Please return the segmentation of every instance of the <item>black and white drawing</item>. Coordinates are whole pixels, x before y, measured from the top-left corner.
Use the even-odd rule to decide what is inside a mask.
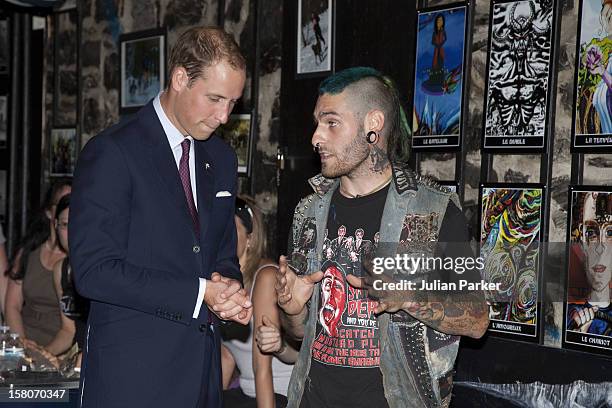
[[[485,108],[483,148],[487,150],[508,150],[537,152],[543,150],[545,145],[550,76],[551,48],[554,24],[553,19],[555,1],[547,0],[531,0],[527,1],[498,1],[492,3],[488,61],[487,86]]]
[[[298,7],[297,41],[296,45],[297,51],[297,59],[296,63],[298,75],[305,74],[317,74],[330,72],[332,69],[332,60],[333,56],[332,43],[333,24],[332,23],[332,0],[298,0]]]

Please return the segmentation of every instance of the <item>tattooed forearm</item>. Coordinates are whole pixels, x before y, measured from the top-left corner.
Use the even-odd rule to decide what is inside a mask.
[[[379,173],[383,173],[385,169],[389,166],[390,162],[387,154],[384,150],[377,146],[373,146],[370,151],[370,167],[371,171]]]
[[[482,336],[488,327],[488,316],[486,304],[481,293],[468,293],[450,294],[436,296],[428,293],[426,300],[424,296],[418,296],[420,301],[406,302],[404,310],[415,318],[438,331],[455,335],[465,335],[477,338]]]
[[[406,305],[406,311],[411,314],[415,318],[424,322],[440,322],[444,317],[444,308],[442,304],[438,302],[411,302]]]

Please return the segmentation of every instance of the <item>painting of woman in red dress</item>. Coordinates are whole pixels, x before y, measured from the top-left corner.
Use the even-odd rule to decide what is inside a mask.
[[[435,18],[433,34],[432,35],[432,44],[434,47],[434,51],[430,75],[430,82],[442,82],[444,79],[444,61],[445,55],[443,47],[447,39],[445,28],[445,19],[443,14],[438,14]]]
[[[444,51],[443,46],[446,41],[445,23],[445,19],[443,14],[438,14],[435,19],[435,26],[434,31],[432,37],[432,44],[434,47],[434,52],[432,64],[432,71],[440,71],[444,69]]]

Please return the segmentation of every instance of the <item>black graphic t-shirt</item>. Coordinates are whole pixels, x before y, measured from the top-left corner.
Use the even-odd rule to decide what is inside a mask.
[[[312,346],[311,367],[300,407],[320,408],[355,407],[387,407],[379,365],[380,353],[378,321],[374,313],[375,302],[368,297],[365,291],[356,289],[349,285],[346,279],[347,274],[363,277],[362,264],[368,257],[372,257],[378,243],[380,223],[389,186],[377,192],[360,198],[346,198],[336,190],[332,199],[328,216],[326,237],[324,237],[322,270],[324,274],[319,295],[319,308],[315,338]]]
[[[346,275],[365,276],[362,264],[372,257],[379,243],[379,230],[389,186],[376,193],[363,197],[349,199],[343,196],[336,190],[332,199],[328,216],[326,237],[324,237],[322,270],[324,274],[319,294],[319,307],[315,338],[312,345],[311,366],[306,382],[300,408],[358,408],[387,407],[380,369],[380,351],[378,319],[374,313],[375,303],[362,291],[351,287],[346,280]],[[465,218],[460,209],[450,201],[442,221],[436,213],[407,215],[400,236],[400,245],[411,245],[412,241],[433,241],[441,223],[435,256],[452,258],[473,256],[469,243],[469,235]],[[462,278],[472,282],[480,281],[480,274],[476,269],[459,275],[449,271],[432,271],[431,277],[449,282]],[[440,339],[430,339],[430,347],[434,349],[455,341],[455,337],[439,333]]]

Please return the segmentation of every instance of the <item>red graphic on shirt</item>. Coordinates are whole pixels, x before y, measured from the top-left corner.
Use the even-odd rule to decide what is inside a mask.
[[[319,321],[329,336],[337,336],[337,327],[345,308],[346,300],[345,278],[341,271],[334,266],[329,266],[325,271],[321,289],[322,297],[322,303],[319,314]]]
[[[324,276],[321,286],[321,298],[319,313],[319,323],[322,328],[315,339],[312,346],[312,358],[324,364],[355,368],[372,367],[379,367],[380,353],[378,331],[378,322],[374,313],[376,302],[367,298],[366,292],[355,288],[347,284],[345,270],[341,265],[335,262],[324,264]]]

